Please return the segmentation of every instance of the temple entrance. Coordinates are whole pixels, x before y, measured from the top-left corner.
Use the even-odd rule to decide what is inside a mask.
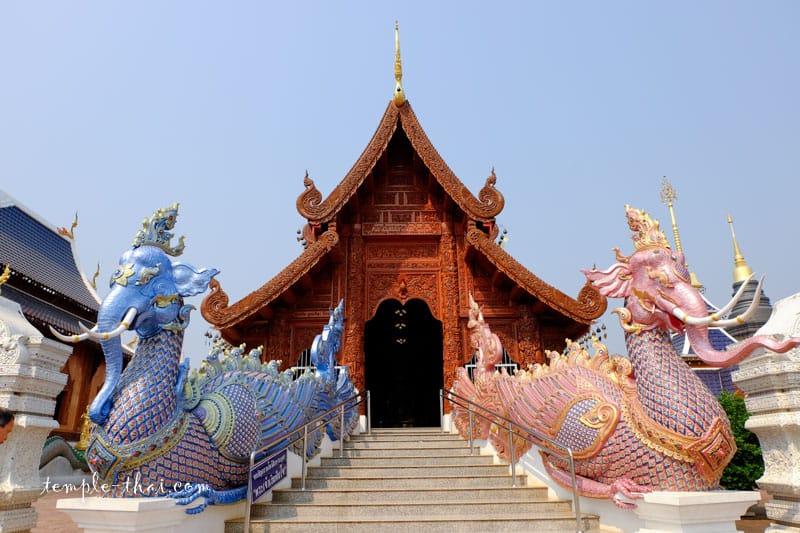
[[[442,323],[432,315],[428,306],[423,300],[413,299],[404,304],[394,299],[381,302],[374,317],[365,323],[365,384],[371,395],[372,423],[374,427],[422,427],[439,425],[439,404],[438,393],[443,385],[443,344]]]

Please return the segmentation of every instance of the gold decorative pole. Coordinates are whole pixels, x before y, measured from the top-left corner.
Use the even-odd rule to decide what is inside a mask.
[[[673,206],[674,202],[677,198],[677,194],[665,175],[662,180],[661,191],[661,201],[668,206],[670,212],[674,239],[677,251],[683,253],[678,227]],[[692,286],[699,290],[703,288],[696,275],[694,272],[690,272],[690,281]]]
[[[733,272],[734,282],[744,282],[752,275],[752,271],[741,252],[736,236],[732,218],[729,213],[727,220],[730,227],[734,250],[734,263],[735,267]]]
[[[401,107],[405,103],[406,99],[404,93],[401,83],[402,79],[402,71],[399,36],[399,25],[396,20],[395,27],[395,64],[394,69],[395,73],[396,87],[394,92],[393,101],[397,107]]]

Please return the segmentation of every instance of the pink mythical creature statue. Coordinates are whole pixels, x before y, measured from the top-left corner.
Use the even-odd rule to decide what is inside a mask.
[[[496,389],[493,382],[495,375],[495,365],[502,360],[503,348],[498,336],[492,332],[484,319],[481,308],[475,301],[470,292],[469,298],[470,304],[468,326],[472,348],[477,352],[476,367],[473,373],[474,381],[470,380],[467,370],[462,367],[457,370],[457,377],[453,386],[453,392],[496,412],[500,410],[497,400]],[[470,417],[466,408],[454,404],[452,416],[454,423],[460,434],[467,436],[469,432]],[[489,437],[490,423],[487,419],[479,416],[473,416],[472,427],[472,434],[474,439],[485,439]]]
[[[625,306],[615,310],[626,333],[627,357],[609,357],[601,344],[593,359],[576,344],[570,344],[566,355],[552,354],[549,365],[538,365],[516,375],[496,374],[493,380],[504,415],[573,450],[579,491],[583,496],[612,499],[621,508],[635,507],[617,498],[618,493],[634,500],[650,490],[706,490],[718,488],[722,471],[737,450],[727,417],[716,399],[678,355],[670,342],[670,332],[684,332],[699,358],[711,366],[722,367],[737,363],[761,346],[780,354],[800,344],[800,338],[775,339],[767,336],[752,337],[721,351],[714,350],[709,342],[708,327],[736,324],[749,316],[759,299],[741,316],[727,321],[708,314],[706,303],[692,286],[683,254],[672,251],[657,222],[642,211],[625,206],[635,250],[631,256],[624,256],[616,249],[617,263],[605,271],[582,271],[606,297],[625,298]],[[554,480],[565,487],[571,487],[568,462],[565,450],[537,440],[545,467]],[[719,315],[727,313],[741,296],[740,291]]]

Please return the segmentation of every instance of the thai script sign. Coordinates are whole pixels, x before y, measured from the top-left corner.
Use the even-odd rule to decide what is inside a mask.
[[[250,472],[250,477],[252,501],[257,500],[280,481],[286,477],[287,471],[287,450],[286,449],[274,455],[266,457],[254,465]]]

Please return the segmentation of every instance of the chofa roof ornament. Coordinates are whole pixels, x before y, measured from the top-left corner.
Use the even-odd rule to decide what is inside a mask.
[[[158,209],[149,219],[143,220],[142,224],[143,228],[138,231],[133,242],[133,248],[137,248],[146,245],[155,246],[161,249],[170,256],[177,256],[181,255],[185,247],[185,236],[181,236],[177,245],[172,248],[171,241],[174,234],[169,231],[174,228],[178,214],[179,203],[175,202],[172,206]]]

